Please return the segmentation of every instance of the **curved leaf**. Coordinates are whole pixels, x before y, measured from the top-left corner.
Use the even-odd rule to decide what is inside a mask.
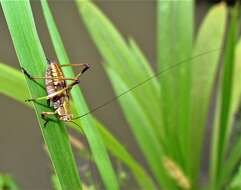
[[[0,85],[1,85],[0,89],[0,93],[4,93],[3,94],[12,98],[18,101],[23,101],[21,100],[29,99],[30,97],[27,87],[25,83],[25,80],[22,73],[21,73],[15,69],[7,65],[0,63]],[[25,104],[30,106],[30,104],[25,103]]]
[[[220,48],[220,51],[201,57],[195,61],[195,63],[191,65],[192,69],[192,84],[191,91],[192,89],[191,104],[191,120],[192,130],[190,136],[191,137],[190,144],[190,152],[192,163],[190,170],[192,170],[192,177],[195,182],[198,177],[200,170],[202,145],[203,147],[204,130],[206,125],[211,93],[214,84],[215,76],[218,67],[218,63],[221,52],[221,47],[223,42],[226,23],[227,10],[224,4],[220,4],[211,8],[201,24],[195,44],[193,53],[194,55],[198,52],[208,49],[215,49]]]

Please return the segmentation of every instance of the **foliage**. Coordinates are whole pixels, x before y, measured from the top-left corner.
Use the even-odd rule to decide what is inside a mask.
[[[239,5],[231,9],[231,22],[227,24],[227,14],[229,10],[224,4],[217,5],[210,9],[199,29],[197,36],[194,36],[194,17],[192,0],[185,1],[157,1],[157,64],[158,72],[154,72],[144,54],[133,39],[126,41],[110,21],[95,4],[87,0],[76,1],[76,4],[86,27],[104,61],[103,66],[110,80],[124,114],[147,163],[150,170],[150,174],[139,164],[125,148],[93,115],[89,114],[81,118],[77,122],[82,128],[71,125],[76,131],[85,135],[88,141],[94,160],[106,189],[119,189],[119,184],[107,153],[106,149],[129,168],[141,189],[198,189],[201,170],[201,157],[205,138],[206,125],[210,115],[214,115],[210,166],[209,164],[210,179],[207,185],[207,189],[240,188],[236,180],[240,178],[240,171],[235,172],[241,158],[240,148],[241,144],[241,139],[238,135],[234,144],[230,144],[234,117],[237,112],[241,95],[240,79],[241,63],[241,40],[238,42]],[[10,3],[1,1],[3,9],[20,63],[33,74],[43,75],[45,64],[44,55],[35,28],[29,2]],[[67,136],[62,123],[58,122],[45,129],[41,128],[56,172],[53,181],[57,189],[66,189],[70,187],[78,189],[80,183]],[[16,98],[20,93],[22,97],[27,97],[26,88],[23,78],[18,71],[1,64],[0,69],[1,93],[2,93],[24,103],[23,99]],[[46,0],[42,0],[41,4],[52,42],[60,64],[66,64],[70,62]],[[89,112],[87,105],[79,88],[74,88],[72,92],[73,102],[73,112],[77,115],[82,115]],[[32,96],[38,96],[46,94],[27,79],[27,83]],[[215,114],[211,112],[212,94],[216,95]],[[224,65],[219,64],[220,57],[223,43],[224,45]],[[67,165],[57,159],[65,152]],[[71,68],[64,70],[65,76],[74,76]],[[37,116],[44,109],[36,104]],[[32,29],[30,37],[25,36],[30,33],[23,26],[28,26]],[[7,86],[10,74],[12,80]],[[225,29],[228,29],[227,35],[225,40]],[[59,137],[50,139],[52,135]],[[14,87],[21,85],[22,89]],[[25,45],[20,47],[23,40]],[[14,13],[9,10],[15,8]],[[39,119],[41,126],[43,120]],[[22,18],[20,23],[18,17]],[[225,162],[225,166],[221,167]]]

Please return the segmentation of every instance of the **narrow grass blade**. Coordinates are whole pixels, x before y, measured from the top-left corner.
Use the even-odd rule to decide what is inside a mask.
[[[2,1],[1,2],[2,7],[7,23],[13,42],[21,67],[24,67],[27,71],[33,75],[42,76],[45,72],[45,68],[46,58],[40,43],[35,26],[30,4],[29,1]],[[40,113],[44,111],[52,111],[35,103],[34,105],[36,113],[44,139],[47,145],[50,155],[51,160],[56,173],[58,177],[63,190],[76,189],[76,190],[81,189],[81,184],[71,148],[66,130],[63,123],[59,121],[57,122],[52,122],[44,129],[44,121],[40,118]],[[46,96],[46,92],[32,81],[27,79],[27,83],[32,97]],[[40,84],[44,84],[40,80]]]
[[[232,96],[231,109],[229,119],[230,123],[230,127],[232,124],[232,120],[234,119],[235,115],[238,111],[239,105],[240,107],[241,99],[241,74],[240,76],[241,70],[241,40],[240,38],[235,49],[235,62],[233,78],[233,86],[232,91],[233,89]]]
[[[155,101],[159,102],[160,100],[159,93],[160,95],[160,87],[157,78],[153,77],[155,74],[151,68],[150,65],[138,46],[134,40],[135,39],[130,39],[129,42],[129,49],[131,53],[131,54],[135,60],[136,61],[131,64],[137,64],[136,67],[140,67],[144,71],[146,76],[148,76],[144,81],[144,82],[152,76],[151,80],[148,80],[148,84],[143,83],[143,81],[141,81],[140,85],[142,85],[140,89],[140,91],[138,91],[137,87],[133,89],[133,92],[136,96],[138,102],[139,102],[140,106],[142,106],[141,102],[145,102],[146,105],[143,106],[143,110],[147,107],[152,108],[152,110],[145,113],[150,120],[153,120],[153,117],[159,116],[161,117],[158,117],[159,122],[158,123],[154,121],[151,123],[154,124],[154,123],[158,126],[151,126],[156,133],[157,137],[163,144],[164,140],[163,141],[164,137],[165,132],[164,132],[162,120],[159,107],[160,108],[158,104],[154,104]],[[155,97],[152,98],[152,103],[143,93],[142,95],[142,90],[143,84],[145,88],[145,86],[150,85],[148,91],[153,92]],[[142,100],[138,101],[138,94],[140,94],[147,100]],[[129,86],[130,90],[133,87]]]
[[[227,145],[227,142],[229,130],[228,126],[229,120],[229,116],[231,105],[232,100],[233,82],[234,64],[235,54],[235,47],[237,42],[238,24],[238,12],[239,6],[237,6],[232,12],[232,19],[229,30],[228,35],[227,45],[225,50],[224,61],[223,73],[222,90],[221,108],[220,123],[220,133],[219,146],[220,144],[219,152],[221,157],[220,158],[220,167],[224,157],[226,145]]]
[[[189,64],[185,64],[174,69],[169,72],[166,75],[159,79],[159,83],[161,91],[161,99],[159,105],[161,106],[166,134],[166,144],[169,155],[182,167],[185,172],[187,172],[187,166],[190,162],[189,160],[188,147],[189,143],[188,140],[189,130],[190,86],[190,79],[191,73]],[[180,0],[172,1],[165,1],[159,0],[157,6],[157,50],[158,70],[161,70],[189,57],[191,57],[193,40],[193,0],[188,0],[184,1]]]
[[[200,172],[201,158],[201,154],[204,137],[204,130],[206,125],[211,93],[214,84],[215,76],[218,66],[218,60],[221,52],[221,48],[224,36],[226,20],[227,12],[225,4],[221,4],[211,8],[201,24],[196,41],[194,47],[193,55],[205,49],[211,49],[220,48],[220,51],[198,58],[195,63],[191,65],[192,69],[192,84],[191,88],[192,92],[191,101],[191,121],[192,133],[190,134],[191,140],[190,146],[190,151],[188,155],[191,155],[191,161],[192,181],[197,182],[197,179]]]
[[[129,44],[130,48],[129,48],[133,56],[136,60],[134,63],[134,64],[138,64],[145,72],[148,77],[149,75],[149,77],[154,75],[154,73],[148,61],[141,50],[140,49],[137,44],[133,38],[130,38],[129,40]],[[147,81],[152,83],[148,84],[149,85],[151,85],[151,87],[155,92],[157,94],[161,93],[160,92],[160,87],[158,82],[158,78],[153,78],[152,81]]]
[[[227,147],[227,143],[229,139],[229,134],[231,125],[230,124],[230,119],[231,107],[233,99],[233,85],[234,81],[233,74],[234,76],[235,56],[235,48],[237,43],[238,25],[239,22],[238,17],[238,13],[240,8],[241,7],[237,6],[231,10],[231,20],[227,34],[227,41],[225,46],[224,55],[224,63],[222,73],[220,88],[220,93],[219,97],[220,103],[218,104],[221,108],[216,110],[221,112],[217,113],[217,117],[218,115],[217,121],[217,125],[215,126],[213,148],[213,167],[212,176],[213,174],[212,184],[214,189],[218,188],[219,190],[220,184],[220,177],[222,173],[223,169],[224,160],[226,152]]]
[[[86,135],[89,144],[96,164],[106,188],[110,190],[119,189],[116,176],[111,164],[110,160],[105,147],[101,136],[98,130],[95,125],[95,123],[91,116],[87,116],[82,118],[80,122],[85,135]],[[56,53],[61,64],[65,64],[70,63],[65,50],[56,26],[50,11],[46,0],[42,0],[41,3],[49,31]],[[81,115],[88,112],[88,108],[83,96],[79,88],[74,88],[71,93],[76,111],[77,111],[78,115]],[[65,76],[73,77],[74,75],[72,69],[68,69],[63,72],[67,75]]]
[[[241,142],[240,133],[239,131],[241,126],[236,126],[234,124],[234,120],[237,119],[237,125],[241,117],[236,118],[236,115],[239,114],[240,110],[241,96],[241,74],[240,76],[241,70],[241,39],[240,39],[238,44],[236,47],[234,72],[233,76],[233,80],[232,99],[230,111],[228,128],[234,127],[231,135],[233,134],[231,142],[233,144],[229,144],[229,147],[231,150],[228,157],[227,161],[225,163],[224,169],[221,174],[221,180],[220,178],[221,185],[225,183],[231,179],[233,171],[235,170],[235,168],[240,161],[241,159],[241,151],[240,153],[241,146]]]
[[[135,177],[141,188],[142,189],[154,190],[157,189],[154,184],[154,183],[151,178],[146,172],[127,151],[124,146],[119,143],[111,134],[111,133],[104,128],[101,123],[100,123],[96,120],[95,119],[95,124],[98,128],[104,141],[104,143],[107,148],[112,154],[114,156],[118,159],[120,160],[128,166],[132,172]],[[0,67],[0,81],[1,81],[0,85],[1,91],[0,93],[2,93],[8,96],[12,97],[21,103],[25,104],[26,105],[30,105],[23,101],[25,100],[16,96],[19,94],[23,94],[27,92],[28,90],[24,80],[24,75],[15,69],[4,65]],[[74,125],[70,125],[72,127],[79,132],[82,132],[80,128]],[[7,82],[10,80],[15,81],[19,81],[16,87],[15,83],[9,82],[11,83]],[[2,79],[1,77],[1,73],[6,73],[9,75],[4,75]],[[4,85],[4,84],[8,83],[8,86]],[[16,88],[20,86],[23,88]],[[25,97],[28,98],[28,96]]]
[[[27,87],[25,83],[26,83],[22,73],[21,73],[15,69],[5,64],[0,63],[0,93],[1,93],[14,99],[18,101],[23,101],[21,100],[29,99],[30,97]],[[30,104],[25,103],[25,104],[30,106]]]

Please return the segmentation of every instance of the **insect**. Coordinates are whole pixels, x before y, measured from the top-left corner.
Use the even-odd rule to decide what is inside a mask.
[[[71,113],[70,104],[70,91],[72,87],[78,84],[79,84],[79,79],[82,74],[90,68],[91,67],[87,64],[69,64],[61,65],[54,61],[47,59],[48,64],[47,67],[46,72],[44,77],[34,77],[23,68],[22,69],[23,73],[31,80],[35,81],[40,79],[44,79],[45,81],[45,88],[47,92],[47,96],[41,97],[26,100],[24,100],[28,102],[31,101],[37,101],[46,99],[48,102],[48,106],[53,108],[55,110],[51,112],[43,112],[41,113],[41,117],[46,121],[44,125],[45,127],[50,120],[52,120],[47,116],[53,115],[57,115],[58,119],[64,121],[64,122],[68,122],[73,120],[73,114]],[[82,67],[81,71],[73,78],[66,78],[63,73],[62,68],[68,66],[77,67]],[[67,86],[66,80],[71,80],[72,82],[68,85]]]
[[[69,64],[61,65],[56,62],[47,59],[48,63],[47,69],[45,77],[32,77],[23,67],[22,69],[25,75],[30,79],[34,81],[38,79],[45,79],[45,84],[46,88],[42,86],[41,87],[47,90],[47,96],[31,99],[25,100],[27,101],[48,100],[48,106],[53,108],[55,110],[52,112],[42,112],[41,117],[46,121],[44,125],[45,127],[51,119],[47,116],[53,115],[57,115],[59,119],[65,122],[73,122],[73,120],[79,119],[104,107],[133,90],[153,79],[170,70],[175,68],[180,65],[186,63],[191,60],[197,58],[206,54],[218,51],[221,48],[215,49],[205,52],[201,53],[193,57],[181,61],[171,65],[156,73],[145,80],[135,85],[131,88],[108,100],[107,101],[82,115],[75,117],[72,115],[70,107],[70,92],[73,86],[78,85],[80,76],[91,67],[87,64]],[[81,72],[77,74],[74,78],[65,78],[61,67],[72,66],[73,66],[73,67],[78,66],[82,68]],[[66,80],[71,80],[72,82],[68,85],[66,84]]]

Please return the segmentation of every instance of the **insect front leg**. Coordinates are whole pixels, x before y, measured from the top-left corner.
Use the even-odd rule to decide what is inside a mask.
[[[90,68],[90,65],[88,64],[64,64],[66,65],[61,65],[61,67],[65,67],[70,66],[75,67],[79,66],[77,67],[82,67],[82,70],[73,78],[77,81],[79,79],[82,74]]]
[[[82,69],[80,73],[82,73],[82,74],[90,68],[90,65],[85,63],[81,63],[83,64],[67,64],[61,65],[61,67],[65,67],[69,66],[74,67],[82,67]]]
[[[39,77],[33,76],[29,73],[23,68],[21,68],[24,74],[31,80],[37,83],[36,79],[37,80],[38,80],[41,79],[39,80],[52,79],[58,79],[58,77]],[[77,79],[73,78],[64,77],[60,79],[65,80],[72,80],[73,81]],[[38,83],[38,85],[45,89],[43,86]]]

